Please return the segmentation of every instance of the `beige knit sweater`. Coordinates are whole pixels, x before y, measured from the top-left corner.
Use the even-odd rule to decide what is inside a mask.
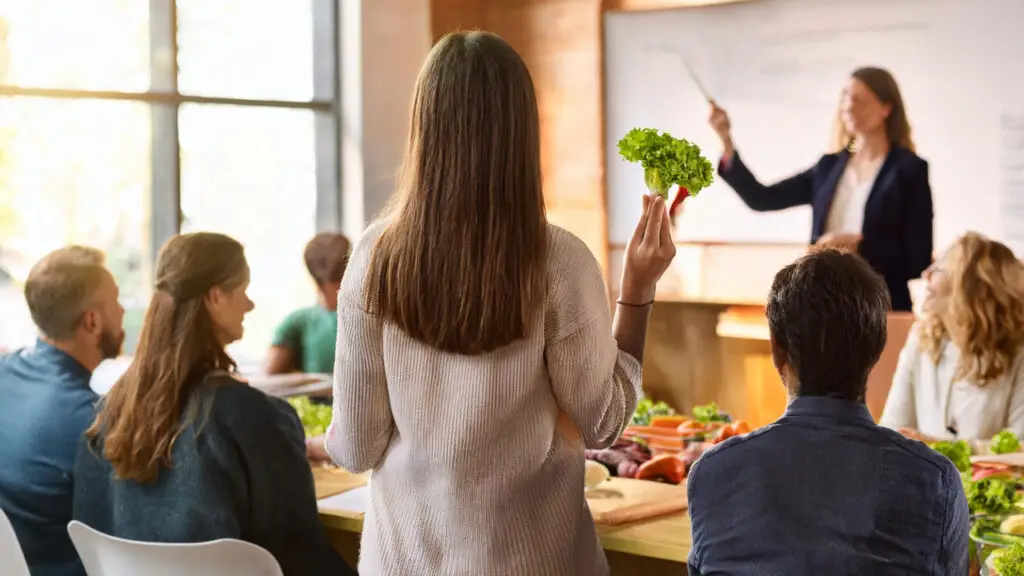
[[[359,571],[363,576],[489,576],[604,575],[609,571],[584,495],[584,447],[603,448],[615,440],[634,410],[642,386],[639,361],[619,350],[611,334],[609,305],[599,266],[584,243],[556,226],[549,226],[549,297],[532,336],[491,353],[472,357],[448,354],[411,339],[402,330],[365,313],[363,284],[371,251],[384,226],[375,223],[355,249],[339,295],[339,319],[334,388],[334,418],[326,439],[327,449],[336,463],[353,472],[372,469],[370,505],[364,523]]]

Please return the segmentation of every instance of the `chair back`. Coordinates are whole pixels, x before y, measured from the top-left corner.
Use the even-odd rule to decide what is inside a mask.
[[[9,519],[1,508],[0,510],[0,574],[7,576],[30,576],[28,566],[19,542]]]
[[[88,576],[235,576],[284,576],[275,558],[263,548],[241,540],[225,539],[199,543],[157,543],[134,541],[106,535],[78,521],[71,521],[68,526],[69,535],[81,559]]]

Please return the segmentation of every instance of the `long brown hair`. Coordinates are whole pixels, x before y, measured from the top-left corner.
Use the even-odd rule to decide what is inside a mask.
[[[448,34],[434,47],[420,73],[414,93],[409,140],[390,221],[373,250],[366,280],[367,309],[393,322],[412,337],[441,350],[463,354],[477,354],[491,351],[526,336],[542,303],[546,287],[546,226],[540,164],[539,114],[532,80],[523,60],[504,40],[485,32]]]
[[[914,152],[915,147],[911,134],[911,128],[902,96],[898,85],[891,73],[884,69],[876,67],[862,67],[852,72],[851,77],[859,81],[884,104],[891,108],[890,113],[885,122],[885,128],[888,139],[893,146],[899,146]],[[838,152],[849,149],[853,144],[854,136],[847,131],[840,109],[837,113],[834,123],[831,147],[833,152]]]
[[[921,322],[919,337],[922,349],[937,363],[940,359],[945,338],[954,338],[953,343],[960,349],[961,357],[954,375],[954,381],[967,380],[981,387],[1010,371],[1016,358],[1024,346],[1024,265],[1006,245],[969,232],[951,246],[942,262],[950,288],[948,310],[928,310]],[[947,329],[946,320],[956,327],[951,335]]]
[[[204,298],[211,289],[218,286],[228,290],[239,287],[249,275],[242,245],[228,236],[210,233],[195,233],[173,237],[161,248],[156,269],[156,290],[146,313],[137,349],[129,368],[108,393],[96,419],[86,434],[94,448],[99,437],[103,437],[103,455],[112,465],[119,478],[142,482],[154,481],[161,467],[170,467],[173,444],[188,422],[182,422],[182,414],[194,390],[208,373],[219,370],[234,371],[237,367],[216,337],[213,322],[204,304]]]

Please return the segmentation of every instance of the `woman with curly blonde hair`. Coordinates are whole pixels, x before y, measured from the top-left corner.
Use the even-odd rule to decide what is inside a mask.
[[[1024,265],[1007,246],[973,232],[960,237],[924,274],[929,289],[924,315],[913,329],[901,354],[881,423],[920,439],[960,438],[970,440],[987,440],[1005,427],[1024,437],[1024,373],[1022,367],[1024,340]]]

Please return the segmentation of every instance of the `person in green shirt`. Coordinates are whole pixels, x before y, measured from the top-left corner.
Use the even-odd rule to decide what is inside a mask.
[[[306,245],[304,256],[306,266],[317,286],[319,301],[317,305],[299,309],[288,315],[275,331],[265,367],[268,374],[277,374],[294,372],[313,373],[333,373],[337,330],[337,296],[341,281],[348,263],[351,245],[345,236],[335,233],[319,233]]]

